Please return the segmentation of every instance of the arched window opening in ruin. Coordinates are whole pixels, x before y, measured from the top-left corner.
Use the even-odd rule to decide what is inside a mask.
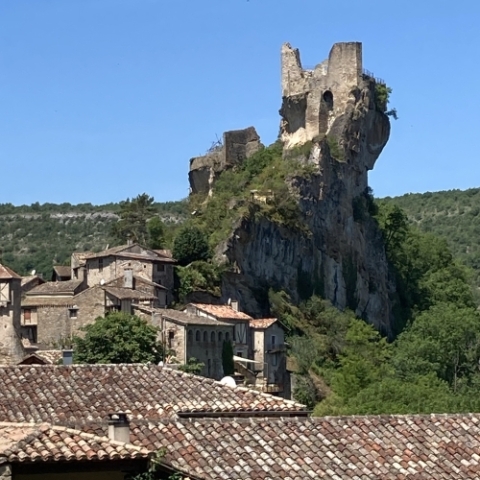
[[[218,335],[218,341],[221,342],[223,341],[223,336],[222,332],[219,332]]]
[[[200,340],[200,331],[198,330],[196,332],[195,339],[198,343]]]
[[[328,90],[323,93],[323,99],[325,103],[326,103],[329,110],[332,110],[333,108],[333,101],[334,101],[332,92]]]

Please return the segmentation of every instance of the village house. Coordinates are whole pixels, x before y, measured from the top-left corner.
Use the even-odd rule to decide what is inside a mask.
[[[172,299],[173,279],[173,266],[175,262],[168,250],[156,251],[142,247],[136,243],[112,248],[98,253],[86,252],[72,254],[71,267],[55,266],[52,278],[55,281],[45,282],[38,277],[26,277],[23,292],[21,320],[21,337],[35,347],[46,348],[57,345],[68,345],[73,335],[77,334],[80,328],[93,322],[98,317],[113,311],[132,313],[133,305],[142,305],[154,308],[165,308]]]
[[[235,378],[240,382],[244,382],[256,388],[287,397],[291,396],[289,374],[286,368],[286,357],[285,332],[276,318],[255,319],[239,310],[237,302],[231,302],[231,305],[217,305],[193,303],[188,304],[183,312],[170,309],[157,309],[139,305],[134,305],[134,314],[146,319],[159,328],[161,341],[165,351],[173,355],[178,362],[184,364],[192,357],[204,364],[201,375],[220,380],[224,375],[222,352],[224,342],[231,342],[233,349],[236,374]]]

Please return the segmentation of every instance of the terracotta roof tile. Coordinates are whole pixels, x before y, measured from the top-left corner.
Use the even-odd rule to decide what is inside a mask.
[[[125,459],[146,459],[151,456],[151,452],[145,448],[111,440],[105,437],[101,437],[91,434],[68,428],[44,424],[38,425],[23,423],[8,423],[0,422],[0,463],[7,462],[11,463],[26,462],[59,462]]]
[[[192,303],[193,306],[202,311],[211,315],[222,319],[245,320],[252,320],[252,317],[242,312],[234,310],[231,306],[227,305],[218,305],[208,304]]]
[[[111,411],[126,411],[133,420],[158,419],[181,413],[196,412],[200,414],[221,414],[227,412],[253,412],[266,415],[270,412],[289,414],[307,414],[305,407],[299,404],[266,394],[238,387],[229,387],[214,380],[152,365],[131,364],[127,365],[21,365],[0,367],[0,421],[43,422],[64,425],[74,425],[91,422],[103,422]]]
[[[78,280],[70,280],[68,281],[46,282],[37,286],[28,292],[26,296],[41,295],[58,295],[73,294],[84,281]]]
[[[462,479],[477,478],[480,474],[480,414],[458,415],[332,417],[304,419],[205,419],[173,420],[133,426],[133,441],[149,448],[166,448],[165,463],[188,474],[209,480],[271,479],[284,479],[307,480],[320,478],[339,479],[391,480],[402,479]]]
[[[21,276],[8,267],[4,265],[0,264],[0,279],[21,279]]]
[[[276,322],[277,322],[277,318],[264,318],[262,319],[255,319],[250,321],[249,323],[251,328],[258,329],[264,329],[268,328]]]

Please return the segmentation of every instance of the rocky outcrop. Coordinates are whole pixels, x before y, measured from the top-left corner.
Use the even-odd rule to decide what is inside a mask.
[[[311,165],[310,174],[286,179],[290,189],[298,200],[306,230],[287,229],[261,215],[240,220],[227,242],[217,248],[217,258],[231,265],[233,271],[224,277],[222,292],[224,299],[237,298],[244,310],[252,314],[264,313],[266,291],[270,288],[287,291],[295,302],[314,293],[320,294],[342,309],[348,307],[386,333],[391,333],[393,322],[390,298],[396,288],[390,275],[381,232],[369,213],[368,174],[389,139],[390,125],[389,118],[375,107],[375,79],[362,73],[361,58],[361,44],[335,44],[328,59],[310,72],[301,69],[299,52],[287,45],[283,46],[283,68],[282,135],[285,156],[296,156],[297,160]],[[311,141],[310,154],[297,155],[294,147]]]
[[[246,159],[258,151],[262,146],[260,139],[254,127],[250,127],[245,129],[232,131],[228,131],[223,134],[223,140],[222,144],[215,147],[204,156],[192,158],[190,164],[189,178],[191,193],[196,194],[207,194],[211,195],[214,183],[220,173],[242,163]]]

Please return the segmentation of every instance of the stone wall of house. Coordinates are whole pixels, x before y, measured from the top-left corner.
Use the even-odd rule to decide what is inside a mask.
[[[177,361],[184,364],[187,360],[186,337],[186,329],[184,325],[165,318],[163,322],[164,331],[163,334],[164,347],[174,355]]]
[[[0,306],[0,364],[16,364],[24,357],[24,350],[21,341],[21,280],[17,278],[8,279],[10,298],[8,302],[5,306]]]
[[[70,317],[69,308],[74,306],[72,300],[61,305],[39,305],[36,307],[37,311],[37,342],[41,348],[50,348],[68,345],[73,332],[73,325]]]
[[[231,340],[233,336],[233,325],[226,326],[206,325],[189,325],[187,332],[187,359],[193,357],[205,364],[201,373],[204,376],[217,379],[221,379],[223,375],[222,353],[224,340],[228,338]]]
[[[97,286],[84,291],[74,297],[75,306],[79,308],[76,313],[76,318],[72,319],[73,324],[72,326],[74,334],[78,334],[78,329],[94,322],[97,317],[105,316],[105,308],[106,304],[105,297],[105,291],[101,288]]]

